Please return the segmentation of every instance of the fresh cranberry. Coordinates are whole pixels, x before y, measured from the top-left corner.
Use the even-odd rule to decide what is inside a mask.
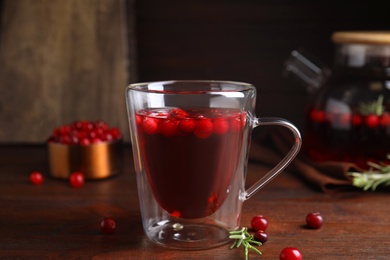
[[[362,121],[362,118],[360,114],[354,114],[352,117],[351,122],[353,126],[357,126],[361,125]]]
[[[325,112],[321,110],[318,110],[314,109],[310,111],[310,116],[309,114],[311,121],[315,122],[319,122],[320,123],[324,121],[325,119]]]
[[[308,227],[314,229],[318,229],[322,226],[323,222],[323,219],[320,213],[316,212],[314,213],[309,213],[306,217],[306,222]]]
[[[85,137],[83,138],[79,141],[80,143],[80,145],[85,146],[90,144],[91,143],[89,139]]]
[[[110,134],[112,133],[106,132],[102,134],[98,137],[103,141],[108,142],[109,142],[114,140],[113,136]]]
[[[291,247],[287,247],[283,249],[280,254],[280,260],[302,260],[302,253],[296,248]]]
[[[181,109],[180,109],[176,108],[178,109],[173,109],[169,112],[169,116],[172,117],[178,118],[179,119],[183,119],[187,117],[188,117],[188,113],[185,111]]]
[[[208,119],[199,119],[197,123],[195,128],[194,133],[197,137],[203,139],[207,138],[212,134],[213,130],[213,123]]]
[[[364,121],[366,125],[370,128],[374,128],[377,127],[380,121],[378,116],[373,114],[372,114],[365,116]]]
[[[142,126],[144,130],[147,134],[157,134],[159,130],[158,123],[158,119],[149,117],[145,117],[143,121]]]
[[[33,171],[30,175],[30,182],[35,185],[39,185],[43,183],[44,181],[44,177],[42,173],[37,171]]]
[[[214,133],[219,134],[217,135],[222,135],[226,133],[229,129],[229,122],[224,119],[216,119],[214,122],[213,129]]]
[[[94,144],[100,143],[102,140],[98,137],[93,137],[95,138],[91,138],[91,143]]]
[[[177,131],[177,125],[175,121],[168,119],[164,119],[159,122],[159,132],[163,135],[167,137],[174,136]]]
[[[251,221],[251,226],[254,231],[258,231],[260,230],[264,231],[266,230],[268,226],[268,222],[267,218],[266,218],[262,215],[256,215],[258,216],[254,216]]]
[[[259,230],[255,232],[254,235],[255,240],[256,240],[262,243],[263,244],[268,240],[268,236],[266,232],[262,230]]]
[[[102,220],[100,224],[101,232],[105,234],[113,234],[115,232],[116,228],[116,221],[112,218],[106,218]]]
[[[239,132],[241,128],[242,124],[241,120],[238,116],[237,118],[232,118],[234,119],[229,120],[229,126],[232,132]]]
[[[195,120],[191,119],[182,119],[184,120],[180,120],[178,127],[180,131],[181,132],[185,134],[189,134],[193,132],[195,128],[196,124]]]
[[[75,188],[79,188],[83,186],[85,181],[84,174],[80,172],[75,172],[71,174],[69,180],[70,185]]]
[[[94,124],[96,129],[97,128],[98,128],[106,131],[107,129],[108,131],[109,127],[107,123],[103,121],[99,120],[98,122],[97,120]]]
[[[352,118],[350,114],[346,113],[342,113],[344,114],[340,114],[337,116],[338,124],[342,127],[346,128],[350,126],[351,118]]]
[[[381,125],[385,127],[390,125],[390,114],[386,112],[381,116],[380,121]]]
[[[109,132],[115,141],[116,140],[117,140],[121,138],[121,133],[118,128],[114,127],[110,129]]]

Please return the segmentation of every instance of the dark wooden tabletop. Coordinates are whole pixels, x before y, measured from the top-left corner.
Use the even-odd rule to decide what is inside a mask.
[[[230,250],[228,244],[214,249],[198,251],[177,251],[164,249],[150,242],[143,233],[138,202],[135,176],[130,148],[126,146],[124,172],[114,178],[98,181],[89,181],[80,189],[73,188],[65,181],[49,178],[45,146],[3,145],[0,150],[0,259],[244,259],[243,248]],[[269,241],[259,248],[263,253],[263,257],[251,252],[249,259],[278,259],[280,251],[285,247],[291,246],[300,249],[305,259],[389,259],[390,251],[390,194],[384,191],[370,192],[353,191],[334,194],[326,194],[312,189],[293,175],[284,172],[245,203],[243,208],[241,226],[249,226],[252,217],[257,214],[265,215],[269,221],[268,233]],[[318,231],[305,228],[305,218],[308,213],[319,211],[324,219],[324,225]],[[100,221],[105,217],[114,217],[117,223],[116,233],[112,235],[103,235],[99,229]],[[253,183],[268,168],[255,164],[249,164],[247,184]],[[30,172],[35,170],[42,171],[45,175],[45,182],[38,186],[30,184],[29,179]]]

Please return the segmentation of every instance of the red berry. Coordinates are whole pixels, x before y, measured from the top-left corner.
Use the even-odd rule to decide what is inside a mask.
[[[212,134],[213,130],[213,123],[208,119],[199,119],[197,123],[195,128],[194,133],[197,137],[203,139],[207,138]]]
[[[184,119],[179,121],[181,122],[178,125],[178,129],[179,127],[180,132],[187,134],[189,134],[193,132],[195,128],[196,124],[195,120],[191,119]]]
[[[325,119],[325,112],[321,110],[318,110],[314,109],[310,111],[310,116],[309,114],[311,121],[315,122],[319,122],[320,123],[324,121]]]
[[[371,128],[374,128],[378,126],[379,122],[379,117],[377,115],[371,114],[366,116],[365,115],[364,121],[367,126]]]
[[[355,114],[352,116],[352,120],[351,121],[353,126],[359,126],[362,122],[362,118],[360,114]]]
[[[268,236],[266,232],[262,230],[259,230],[255,232],[254,235],[255,240],[256,240],[262,243],[263,244],[268,240]]]
[[[232,118],[234,119],[229,120],[229,126],[232,132],[236,132],[240,131],[242,124],[241,120],[238,116],[237,118]]]
[[[109,132],[115,141],[116,140],[117,140],[121,138],[121,133],[119,129],[115,127],[114,127],[110,129]]]
[[[39,185],[43,183],[44,181],[44,177],[42,173],[37,171],[33,171],[30,175],[30,182],[35,185]]]
[[[291,247],[287,247],[283,249],[280,254],[280,260],[302,260],[302,253],[296,248]]]
[[[85,178],[84,179],[84,174],[80,172],[75,172],[71,174],[69,180],[70,185],[75,188],[79,188],[83,186]]]
[[[159,122],[159,132],[163,135],[167,137],[174,136],[177,131],[177,125],[175,121],[168,119],[164,119]]]
[[[309,213],[306,217],[306,222],[308,227],[314,229],[318,229],[322,226],[323,222],[323,219],[320,213],[316,212],[314,213]]]
[[[265,231],[267,229],[268,225],[268,219],[261,215],[256,215],[258,216],[254,216],[251,221],[251,226],[254,231],[258,231],[260,230]]]
[[[112,218],[105,218],[105,219],[101,221],[100,225],[101,229],[101,232],[105,234],[113,234],[115,232],[116,228],[116,223],[114,219]]]
[[[217,119],[214,121],[213,132],[219,135],[225,134],[229,129],[229,123],[224,119]]]
[[[390,114],[386,112],[387,113],[385,113],[381,116],[380,121],[381,125],[385,127],[390,125]]]
[[[107,123],[103,121],[99,120],[101,121],[96,121],[94,124],[96,129],[97,128],[107,131],[105,130],[108,130],[109,127]]]
[[[351,118],[351,114],[345,113],[343,114],[339,114],[337,117],[338,123],[340,127],[342,127],[346,128],[350,126]]]
[[[159,130],[158,125],[158,119],[149,117],[145,117],[143,121],[142,126],[144,130],[147,134],[157,134]]]
[[[181,119],[188,117],[188,113],[185,111],[181,109],[175,108],[177,109],[173,109],[169,112],[169,116],[171,117],[175,117]]]
[[[80,145],[81,145],[85,146],[90,144],[91,143],[89,139],[85,137],[80,140]]]

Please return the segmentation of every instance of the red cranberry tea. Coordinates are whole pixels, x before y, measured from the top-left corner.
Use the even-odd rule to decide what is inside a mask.
[[[368,168],[367,161],[378,162],[387,162],[387,154],[390,153],[390,114],[383,109],[375,113],[362,111],[361,107],[359,107],[349,109],[353,112],[330,112],[335,110],[329,109],[325,110],[313,108],[309,110],[307,121],[305,137],[304,148],[311,160],[318,161],[338,161],[353,162],[363,168]]]
[[[228,195],[230,186],[240,158],[242,146],[246,114],[237,110],[219,109],[189,109],[185,110],[174,108],[170,109],[164,108],[163,109],[145,110],[138,111],[136,119],[140,138],[140,148],[145,164],[145,168],[152,191],[156,200],[163,209],[173,216],[183,218],[199,218],[207,216],[215,212],[222,204]]]

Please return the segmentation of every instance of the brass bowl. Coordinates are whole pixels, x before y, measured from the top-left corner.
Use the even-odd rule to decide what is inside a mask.
[[[53,177],[57,178],[68,179],[71,173],[78,171],[83,173],[86,179],[100,179],[110,177],[118,174],[122,171],[123,153],[123,144],[121,140],[111,142],[103,142],[84,146],[80,145],[68,145],[59,143],[51,142],[48,143],[48,154],[50,173]]]

